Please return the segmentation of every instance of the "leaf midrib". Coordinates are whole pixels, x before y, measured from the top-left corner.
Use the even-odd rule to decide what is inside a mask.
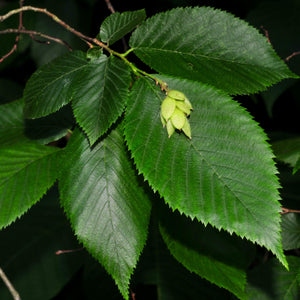
[[[135,47],[134,50],[139,50],[144,51],[144,49],[146,49],[146,53],[148,51],[166,52],[170,54],[174,54],[174,53],[181,56],[183,55],[186,56],[191,56],[197,58],[197,57],[201,57],[205,59],[206,60],[214,60],[222,62],[226,62],[228,63],[235,64],[243,66],[250,66],[255,67],[259,66],[260,68],[274,72],[274,68],[268,68],[268,67],[257,64],[255,64],[243,63],[238,61],[221,58],[216,57],[212,57],[207,55],[196,53],[198,54],[193,54],[189,52],[179,51],[168,49],[154,48],[153,46],[152,48],[148,47]]]

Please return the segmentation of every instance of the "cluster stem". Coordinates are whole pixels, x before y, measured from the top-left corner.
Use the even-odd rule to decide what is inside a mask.
[[[87,43],[89,47],[93,47],[94,44],[108,51],[111,55],[115,55],[121,59],[130,67],[134,74],[138,76],[143,75],[153,79],[156,83],[160,85],[162,90],[167,90],[167,84],[158,78],[138,68],[126,58],[128,54],[135,50],[131,48],[124,53],[120,53],[113,50],[106,44],[102,42],[96,38],[89,37],[78,31],[70,26],[54,14],[48,11],[47,9],[30,6],[24,6],[20,5],[20,8],[9,11],[7,14],[0,16],[0,23],[12,16],[16,14],[21,14],[26,11],[31,11],[45,14],[51,18],[54,21],[59,24],[67,30],[80,38]],[[23,29],[22,18],[20,18],[20,23],[18,29],[9,29],[1,31],[0,30],[0,34],[11,33],[17,33],[18,35],[21,33],[40,36],[64,45],[71,51],[72,50],[67,43],[57,38],[51,37],[47,35],[34,31]],[[16,50],[17,45],[14,45],[14,49],[2,58],[2,61],[10,55]]]

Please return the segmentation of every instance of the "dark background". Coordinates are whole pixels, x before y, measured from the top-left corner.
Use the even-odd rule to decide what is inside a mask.
[[[180,6],[209,6],[224,10],[233,14],[240,18],[248,21],[265,35],[265,31],[261,27],[267,30],[271,43],[278,54],[283,59],[296,51],[300,51],[300,0],[273,1],[253,0],[203,0],[199,1],[193,0],[150,0],[144,1],[128,0],[124,1],[110,0],[116,11],[120,12],[145,8],[148,17],[160,12]],[[286,80],[262,93],[253,95],[236,96],[235,100],[245,106],[264,129],[270,138],[271,142],[285,138],[299,135],[299,119],[300,107],[299,102],[300,88],[298,80]],[[0,66],[0,103],[6,103],[22,97],[22,92],[26,82],[34,71],[40,66],[50,61],[54,58],[68,51],[64,46],[52,43],[48,45],[34,40],[27,36],[21,36],[18,51],[5,60]],[[24,5],[30,5],[48,9],[70,25],[83,33],[92,37],[97,36],[102,21],[111,14],[104,0],[43,0],[37,1],[25,0]],[[65,40],[75,49],[88,50],[87,45],[82,41],[53,22],[49,17],[30,12],[24,12],[24,26],[28,29],[39,31]],[[55,299],[84,299],[82,294],[81,283],[84,272],[80,269],[71,281]],[[143,285],[136,285],[135,290],[138,299],[155,299],[155,288]],[[0,35],[0,58],[10,50],[14,43],[15,35]],[[18,7],[18,1],[6,1],[0,0],[0,16],[11,9]],[[292,58],[288,61],[288,65],[296,74],[300,75],[300,55]],[[18,17],[16,16],[0,24],[0,30],[18,27]],[[90,276],[91,286],[102,280],[98,273]],[[124,45],[119,41],[112,48],[120,52],[124,52]],[[130,56],[131,60],[148,71],[147,67],[142,65],[134,56]],[[106,289],[115,289],[114,283],[110,282]],[[186,20],[178,20],[183,24]],[[102,299],[113,299],[108,297]],[[103,271],[102,275],[106,276]]]

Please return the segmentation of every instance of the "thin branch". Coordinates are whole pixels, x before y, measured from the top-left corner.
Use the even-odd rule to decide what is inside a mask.
[[[110,1],[111,0],[105,0],[106,3],[108,8],[111,12],[111,13],[115,13],[116,12]],[[125,51],[129,50],[128,49],[128,46],[124,37],[121,38],[124,50]]]
[[[296,51],[298,52],[294,52],[290,55],[284,59],[284,61],[288,61],[293,57],[299,55],[300,55],[300,51]],[[269,33],[267,29],[266,29],[262,26],[259,27],[263,30],[268,42],[271,43],[269,36]]]
[[[141,74],[146,76],[158,82],[161,86],[162,90],[167,90],[167,86],[165,82],[146,72],[141,70],[136,67],[130,62],[127,59],[124,55],[113,50],[109,48],[109,46],[103,43],[96,38],[92,38],[87,36],[76,30],[70,26],[60,19],[55,15],[45,9],[29,6],[23,6],[18,9],[12,10],[7,13],[7,14],[0,16],[0,23],[12,16],[21,12],[28,11],[32,11],[46,14],[56,22],[75,35],[82,39],[91,47],[91,43],[96,45],[107,50],[110,54],[115,55],[122,59],[132,70],[137,75]],[[39,32],[36,34],[42,36]],[[125,54],[127,55],[129,52],[128,50]],[[49,40],[51,38],[48,36]],[[25,29],[20,29],[23,30]]]
[[[2,269],[1,267],[0,270],[0,276],[7,287],[12,296],[14,300],[21,300],[19,293],[18,293],[9,280]]]
[[[68,250],[59,250],[54,253],[57,255],[59,255],[69,253],[78,252],[83,250],[85,248],[83,247],[80,248]]]
[[[106,3],[108,8],[111,12],[111,13],[115,13],[115,10],[110,1],[111,0],[105,0]]]
[[[269,36],[269,33],[267,29],[266,29],[262,26],[260,26],[260,27],[264,32],[266,39],[267,37],[267,42],[271,44]]]
[[[135,298],[136,294],[130,289],[130,292],[132,300],[136,300],[136,296]]]
[[[19,41],[20,33],[18,33],[16,37],[15,42],[13,46],[10,51],[6,54],[0,59],[0,63],[10,56],[11,55],[17,50],[18,43]],[[23,13],[22,10],[19,14],[19,24],[18,28],[20,31],[23,27]],[[21,7],[22,9],[24,0],[21,0],[19,1],[20,9]]]
[[[0,34],[18,33],[18,34],[22,33],[23,34],[28,34],[32,36],[38,36],[55,42],[63,45],[70,51],[72,51],[72,49],[70,45],[66,42],[58,38],[53,37],[36,31],[23,29],[6,29],[1,31],[0,30]],[[38,42],[42,42],[44,41],[40,41]],[[37,39],[36,41],[38,41]]]
[[[295,56],[300,55],[300,51],[296,51],[298,52],[295,52],[290,55],[283,60],[287,61],[291,59],[291,58]]]
[[[9,11],[7,14],[0,16],[0,22],[2,22],[12,16],[21,12],[28,11],[32,11],[46,14],[48,16],[54,21],[62,26],[67,30],[71,32],[75,35],[76,35],[85,41],[88,41],[93,43],[108,50],[109,51],[110,49],[104,44],[95,38],[92,38],[87,36],[76,30],[63,21],[55,15],[50,12],[46,9],[36,7],[28,6],[24,6],[17,9]]]
[[[293,213],[300,213],[300,210],[289,209],[287,208],[281,207],[282,211],[280,214],[281,214],[284,215],[282,214]]]

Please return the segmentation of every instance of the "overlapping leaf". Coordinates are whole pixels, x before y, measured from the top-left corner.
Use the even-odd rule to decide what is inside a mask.
[[[300,248],[300,218],[298,214],[294,213],[289,213],[282,216],[282,225],[281,223],[282,229],[282,239],[283,249],[287,250],[296,249]]]
[[[257,30],[251,27],[245,22],[228,13],[208,7],[196,7],[194,8],[177,8],[165,13],[159,13],[145,21],[133,34],[130,40],[130,44],[139,58],[156,70],[162,73],[207,83],[232,94],[246,94],[264,90],[269,86],[285,78],[296,77],[276,54],[272,47],[263,36],[259,34]]]
[[[56,251],[62,249],[71,249],[78,248],[78,246],[62,210],[59,205],[58,193],[52,188],[43,199],[18,221],[0,232],[0,239],[3,246],[0,249],[0,264],[8,277],[20,295],[22,300],[31,300],[52,299],[69,281],[82,264],[82,254],[78,253],[71,255],[55,255]],[[7,287],[1,283],[0,288],[0,299],[12,299]]]
[[[249,282],[246,290],[249,300],[254,300],[258,299],[265,300],[283,300],[281,299],[295,300],[299,299],[300,290],[299,285],[297,278],[299,275],[300,261],[299,257],[292,256],[288,256],[287,259],[290,267],[290,271],[288,271],[274,259],[270,259],[266,264],[260,265],[249,272],[248,280]]]
[[[190,119],[192,134],[192,140],[187,139],[183,133],[176,133],[168,140],[166,129],[162,127],[160,119],[160,105],[165,96],[153,83],[145,79],[139,79],[133,87],[125,119],[125,136],[138,170],[143,174],[155,191],[157,190],[173,210],[177,209],[182,213],[192,218],[196,218],[205,224],[209,223],[219,229],[223,228],[230,232],[235,232],[239,235],[268,248],[286,265],[286,261],[282,249],[280,234],[280,209],[278,189],[279,185],[273,160],[273,155],[266,141],[266,136],[247,112],[229,97],[213,89],[199,83],[184,80],[161,77],[170,87],[184,92],[193,105],[194,110],[191,114]]]
[[[0,105],[0,145],[2,146],[12,144],[18,142],[26,141],[26,138],[24,134],[23,108],[24,104],[23,100],[18,100],[20,101],[15,101],[11,103]]]
[[[150,227],[148,240],[134,275],[134,282],[137,286],[141,285],[147,287],[151,287],[151,291],[153,291],[153,287],[156,287],[157,295],[156,299],[162,300],[203,299],[231,299],[230,293],[226,290],[222,289],[215,285],[184,268],[177,260],[173,258],[162,239],[156,222],[156,218],[153,218],[153,222]],[[143,295],[138,294],[142,297]]]
[[[240,299],[246,299],[245,289],[246,281],[246,269],[251,257],[250,252],[246,250],[248,245],[235,236],[231,236],[223,231],[220,232],[210,226],[204,227],[204,225],[194,220],[193,222],[184,216],[181,216],[177,213],[172,213],[166,209],[162,209],[160,216],[160,231],[165,242],[173,256],[189,270],[217,285],[230,291]]]
[[[25,119],[24,126],[24,132],[27,137],[40,143],[45,144],[55,141],[67,135],[69,131],[74,125],[75,121],[73,115],[72,109],[70,105],[66,105],[60,109],[56,112],[44,117],[36,119]]]
[[[17,144],[0,147],[0,228],[8,225],[19,217],[41,198],[53,184],[57,177],[57,162],[60,149],[31,143],[26,143],[22,144]]]
[[[293,174],[297,172],[297,171],[300,167],[300,138],[298,137],[292,137],[294,138],[285,139],[278,141],[274,142],[272,146],[273,149],[276,156],[277,160],[281,161],[293,167]]]
[[[131,275],[146,241],[150,210],[150,202],[142,187],[139,185],[138,178],[128,157],[121,130],[114,130],[91,149],[87,139],[80,131],[76,129],[66,149],[66,156],[59,182],[60,194],[65,211],[70,220],[78,238],[92,255],[101,263],[116,282],[124,298],[128,300],[128,286]]]
[[[74,51],[57,58],[50,63],[43,66],[35,72],[27,82],[24,92],[24,98],[25,102],[24,113],[25,117],[30,118],[37,118],[45,116],[58,110],[63,106],[70,102],[72,98],[72,91],[70,88],[75,73],[79,72],[87,65],[86,54],[78,51]]]
[[[120,39],[125,35],[131,31],[138,25],[146,18],[146,14],[144,9],[141,10],[124,12],[121,14],[117,12],[107,17],[101,25],[99,34],[102,41],[107,43],[111,45]]]
[[[30,140],[34,140],[42,144],[46,144],[59,139],[67,134],[68,129],[72,128],[74,122],[71,108],[68,106],[63,107],[58,111],[45,117],[36,119],[24,119],[23,114],[24,103],[23,99],[16,101],[2,105],[0,105],[0,146],[11,145],[22,142],[29,142]]]
[[[128,68],[124,62],[119,59],[112,56],[108,58],[104,54],[97,59],[92,60],[88,66],[81,73],[77,75],[72,84],[73,90],[73,108],[76,119],[81,127],[83,128],[89,138],[92,145],[101,135],[105,133],[112,124],[122,114],[127,98],[130,81],[130,73]]]

